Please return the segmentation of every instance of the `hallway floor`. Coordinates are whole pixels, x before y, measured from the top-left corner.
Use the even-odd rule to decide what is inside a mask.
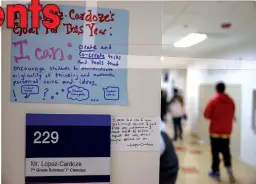
[[[223,162],[220,167],[221,171],[221,182],[214,181],[214,180],[208,177],[208,172],[211,165],[211,157],[209,144],[205,143],[206,144],[198,144],[196,140],[193,140],[189,134],[190,133],[185,133],[184,137],[184,141],[180,141],[174,142],[175,147],[179,158],[180,168],[177,184],[228,184],[230,183],[224,167]],[[233,157],[232,160],[234,173],[237,181],[236,184],[256,184],[256,170],[249,167],[237,159]],[[173,133],[172,132],[172,124],[168,124],[168,134],[172,137]],[[190,132],[185,130],[184,132]]]

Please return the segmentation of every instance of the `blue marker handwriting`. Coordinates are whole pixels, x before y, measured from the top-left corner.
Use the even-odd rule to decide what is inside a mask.
[[[21,88],[21,93],[24,94],[25,94],[25,98],[30,98],[28,97],[32,94],[39,94],[39,86],[37,85],[22,85]]]
[[[83,101],[88,99],[89,97],[89,90],[85,89],[85,88],[74,85],[70,87],[67,90],[67,99],[68,99],[76,101]]]
[[[45,100],[46,95],[49,90],[50,89],[46,88],[45,87],[44,96],[43,100]]]
[[[107,88],[103,88],[104,94],[105,101],[106,100],[119,100],[119,87],[115,87],[109,86]]]
[[[99,78],[116,78],[115,67],[119,68],[119,62],[122,61],[122,56],[114,54],[90,53],[91,51],[80,50],[80,59],[72,64],[68,64],[43,66],[22,66],[22,64],[17,65],[13,65],[12,70],[13,71],[12,78],[12,86],[22,85],[21,90],[21,94],[24,94],[24,98],[29,98],[32,94],[34,95],[39,94],[39,86],[43,84],[44,85],[64,85],[73,86],[68,88],[67,93],[67,99],[75,101],[86,101],[89,97],[89,91],[85,88],[76,86],[79,85],[86,86],[89,88],[94,86],[98,86]],[[110,86],[104,89],[104,93],[102,95],[105,100],[119,100],[119,88]],[[46,100],[46,94],[52,90],[47,87],[42,88],[43,94],[43,99],[41,100]],[[58,51],[63,51],[60,49],[55,50],[57,51],[52,50],[51,57],[56,57],[56,53]],[[74,92],[76,88],[83,89],[83,93],[78,93],[79,91],[75,93]],[[21,52],[21,56],[15,58],[21,59],[25,54]],[[49,51],[44,51],[44,55],[49,55]],[[90,100],[95,102],[99,101],[97,98]],[[87,58],[85,59],[81,58],[81,53],[85,53],[82,57]],[[60,56],[64,58],[64,54],[60,52]],[[25,42],[21,42],[21,48],[23,43],[30,43],[27,41]],[[95,46],[91,46],[94,50],[98,48]],[[70,42],[66,45],[73,46]],[[55,99],[54,96],[51,96],[51,100]],[[83,48],[87,48],[84,45]],[[108,47],[111,48],[111,45]],[[82,47],[81,45],[78,47]],[[34,52],[38,52],[38,50]],[[15,61],[15,63],[19,63]]]
[[[17,100],[16,95],[14,89],[13,91],[13,95],[15,99],[16,102]]]

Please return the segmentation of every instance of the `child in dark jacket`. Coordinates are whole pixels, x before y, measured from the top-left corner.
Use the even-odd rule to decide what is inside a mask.
[[[177,179],[179,167],[178,159],[172,141],[166,132],[166,130],[164,122],[162,122],[161,125],[160,147],[160,153],[161,151],[160,160],[160,173],[159,180],[160,178],[159,184],[175,184]]]
[[[165,91],[163,90],[161,90],[161,119],[162,121],[166,120],[164,119],[166,115],[167,111],[167,95]]]

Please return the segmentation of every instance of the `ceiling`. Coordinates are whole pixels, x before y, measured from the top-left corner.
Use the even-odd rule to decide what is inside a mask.
[[[196,1],[165,1],[163,5],[163,34],[162,38],[163,48],[163,55],[173,57],[190,57],[203,58],[212,57],[219,58],[218,54],[226,50],[232,51],[232,49],[249,45],[254,47],[253,49],[256,53],[256,6],[255,2],[229,1],[200,1],[202,2]],[[199,44],[189,48],[174,48],[173,43],[183,37],[192,32],[203,33],[207,34],[209,39]],[[231,29],[222,29],[221,24],[227,22],[233,23]]]

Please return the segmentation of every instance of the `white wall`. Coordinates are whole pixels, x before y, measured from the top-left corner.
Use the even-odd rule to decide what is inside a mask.
[[[2,118],[2,184],[24,184],[25,175],[24,171],[25,149],[25,113],[81,113],[110,114],[114,116],[140,116],[155,117],[160,116],[160,65],[160,58],[156,57],[136,56],[128,56],[128,64],[130,68],[128,72],[128,104],[125,106],[112,106],[108,105],[100,106],[96,105],[92,106],[91,105],[55,104],[10,103],[10,81],[11,39],[10,31],[3,25],[2,28]],[[153,151],[149,152],[112,152],[111,157],[111,184],[140,184],[144,183],[151,184],[158,184],[159,170],[159,151]],[[127,2],[123,3],[119,2],[106,2],[100,6],[115,8],[128,9],[130,14],[129,17],[129,43],[135,44],[157,44],[158,38],[161,44],[161,26],[156,24],[162,24],[157,20],[161,20],[160,15],[161,5],[154,2],[145,4],[144,2]],[[131,45],[129,45],[129,52],[138,55],[146,55],[150,50],[141,45],[135,48]],[[149,65],[151,69],[142,68]],[[81,5],[82,2],[73,2]],[[160,139],[160,135],[154,139]],[[140,64],[140,69],[136,68]]]
[[[255,61],[242,61],[220,60],[196,60],[188,67],[187,82],[187,94],[189,114],[192,124],[192,131],[197,133],[197,125],[199,118],[199,104],[198,100],[199,90],[199,85],[203,83],[215,83],[221,80],[227,83],[232,84],[242,84],[241,120],[241,159],[248,164],[256,168],[256,143],[256,135],[252,129],[252,90],[256,88],[256,84],[254,80],[256,77],[256,65]],[[216,69],[214,70],[208,70],[210,69]]]

